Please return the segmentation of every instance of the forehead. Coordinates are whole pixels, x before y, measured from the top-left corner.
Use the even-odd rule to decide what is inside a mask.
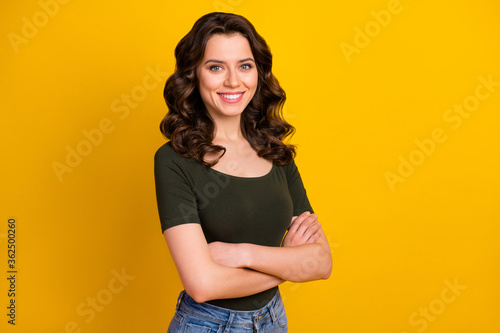
[[[204,59],[210,59],[215,58],[221,60],[230,60],[235,59],[237,60],[246,58],[253,57],[249,42],[243,35],[237,33],[231,35],[215,34],[208,40],[206,45]]]

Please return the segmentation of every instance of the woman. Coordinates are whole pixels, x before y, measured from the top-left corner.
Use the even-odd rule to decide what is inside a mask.
[[[175,314],[167,332],[287,332],[287,320],[278,287],[284,281],[302,282],[329,278],[332,266],[329,246],[317,217],[313,212],[294,161],[295,147],[282,143],[295,129],[280,117],[286,95],[271,72],[272,56],[265,41],[244,17],[226,13],[211,13],[200,18],[175,48],[176,70],[166,82],[164,94],[169,111],[161,123],[161,131],[170,141],[161,147],[155,155],[155,177],[158,206],[162,229],[185,290],[180,293]]]

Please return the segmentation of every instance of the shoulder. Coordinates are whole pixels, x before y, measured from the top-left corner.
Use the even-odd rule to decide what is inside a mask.
[[[155,154],[155,160],[160,159],[171,159],[176,157],[180,157],[173,149],[170,142],[167,142],[157,149],[156,153]]]
[[[167,142],[159,148],[157,150],[154,156],[155,163],[168,164],[181,164],[185,163],[191,159],[181,156],[175,152],[175,151],[172,147],[170,142]]]
[[[278,166],[278,170],[279,169],[281,173],[283,173],[289,183],[293,182],[298,178],[300,178],[300,174],[296,164],[294,160],[293,159],[290,163],[280,166]]]
[[[287,173],[293,173],[297,171],[297,167],[294,160],[293,159],[290,163],[280,166],[279,167]]]
[[[154,156],[154,161],[155,169],[159,171],[164,172],[167,170],[171,170],[177,173],[183,173],[183,174],[196,172],[201,167],[203,167],[199,162],[192,158],[184,157],[178,154],[172,147],[170,142],[168,142],[163,145],[159,147]]]

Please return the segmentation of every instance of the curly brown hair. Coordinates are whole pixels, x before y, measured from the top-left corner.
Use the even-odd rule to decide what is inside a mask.
[[[282,118],[282,111],[286,96],[272,72],[272,55],[266,42],[256,31],[252,24],[244,17],[234,14],[216,12],[205,15],[196,21],[189,33],[181,39],[175,49],[176,65],[175,72],[167,79],[164,91],[164,97],[169,110],[167,114],[161,122],[160,129],[164,136],[170,140],[172,148],[181,156],[193,158],[208,167],[215,165],[225,153],[226,148],[212,143],[214,136],[214,124],[201,98],[198,88],[198,80],[196,74],[196,68],[203,59],[207,41],[215,34],[231,35],[238,33],[244,36],[249,42],[255,61],[258,72],[258,82],[255,94],[241,115],[241,128],[244,136],[258,155],[278,165],[284,165],[289,163],[295,158],[295,146],[283,143],[284,139],[293,135],[296,129]],[[214,153],[219,155],[217,159],[208,163],[204,158],[207,153]]]

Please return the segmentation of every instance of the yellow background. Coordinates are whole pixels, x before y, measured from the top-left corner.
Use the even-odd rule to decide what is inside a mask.
[[[312,202],[332,246],[334,266],[330,280],[282,286],[291,332],[399,333],[432,332],[500,332],[500,217],[499,86],[481,87],[480,77],[500,83],[500,4],[495,0],[455,1],[406,0],[326,1],[199,0],[193,1],[118,1],[74,0],[55,6],[53,0],[3,1],[0,7],[0,90],[2,171],[0,240],[2,276],[0,284],[1,332],[166,332],[181,285],[161,233],[154,194],[153,153],[165,142],[157,127],[167,110],[162,97],[163,84],[149,73],[159,69],[164,78],[174,70],[173,49],[199,16],[218,9],[245,15],[270,44],[274,57],[274,71],[287,93],[286,118],[298,128],[293,142],[299,145],[297,161]],[[17,315],[15,328],[7,324],[7,218],[17,219]],[[477,87],[484,97],[469,116],[445,120],[454,104],[473,103]],[[411,157],[420,164],[392,185],[386,179],[387,171],[396,176],[402,160]],[[57,176],[53,165],[66,164],[68,149],[78,149],[88,154]],[[436,128],[447,138],[424,155],[414,140],[428,142]],[[107,303],[96,311],[88,304],[96,297]],[[114,275],[125,272],[129,279],[121,285]],[[90,147],[84,131],[96,134]],[[454,293],[448,285],[455,283],[463,287]],[[101,139],[95,130],[101,126],[106,130]],[[134,94],[128,105],[121,99]],[[342,52],[348,44],[352,53]]]

